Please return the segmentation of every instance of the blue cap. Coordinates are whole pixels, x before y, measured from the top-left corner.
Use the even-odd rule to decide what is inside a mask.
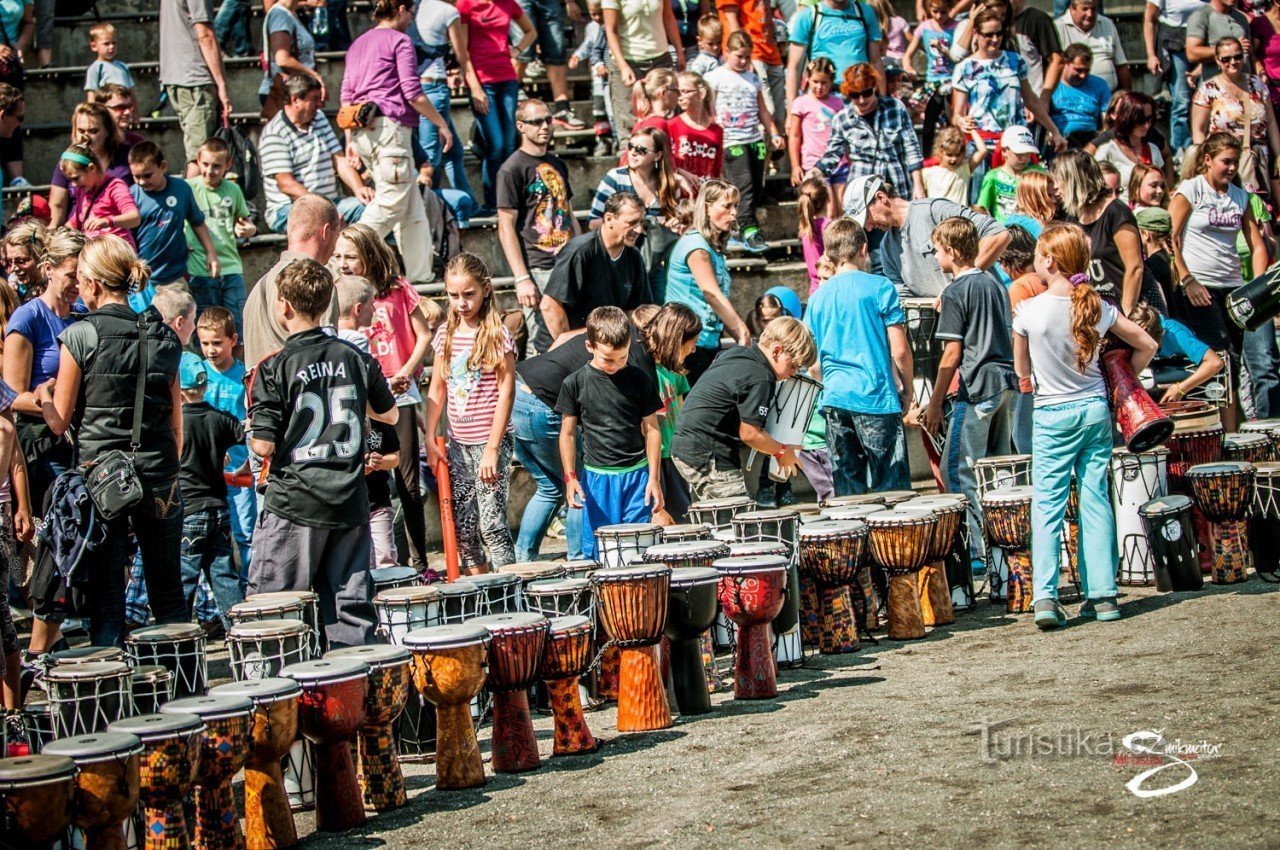
[[[206,386],[207,380],[206,363],[197,355],[189,351],[182,354],[180,365],[180,387],[184,390],[200,389]]]
[[[782,286],[776,286],[767,290],[765,294],[776,297],[787,315],[794,318],[800,318],[802,312],[802,308],[799,296],[793,290],[788,287]]]

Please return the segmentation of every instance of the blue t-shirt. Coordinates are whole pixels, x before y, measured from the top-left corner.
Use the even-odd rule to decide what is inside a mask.
[[[925,50],[926,62],[926,80],[930,82],[950,81],[954,68],[954,64],[950,56],[950,51],[956,28],[956,22],[951,22],[945,29],[938,29],[936,21],[931,20],[920,23],[916,31]]]
[[[190,187],[183,179],[170,175],[167,179],[165,188],[158,192],[145,192],[136,185],[130,186],[130,191],[138,207],[142,221],[134,231],[139,256],[149,264],[152,270],[151,281],[158,285],[174,282],[186,278],[188,252],[183,223],[189,223],[194,227],[204,223],[204,214],[199,208]]]
[[[9,319],[6,329],[6,336],[18,333],[32,345],[30,387],[13,387],[18,392],[33,389],[48,380],[57,376],[60,356],[59,334],[74,322],[73,317],[61,318],[39,298],[34,298],[18,307]]]
[[[1007,216],[1002,223],[1007,228],[1012,225],[1016,225],[1020,226],[1028,232],[1034,239],[1038,239],[1043,231],[1044,226],[1040,221],[1030,216],[1020,213],[1015,212]],[[992,267],[998,269],[998,265]]]
[[[1184,357],[1197,367],[1202,362],[1210,347],[1195,336],[1191,330],[1181,323],[1168,317],[1160,316],[1161,323],[1165,332],[1156,356],[1162,358],[1180,356]]]
[[[1063,81],[1054,90],[1051,103],[1051,117],[1063,135],[1078,131],[1097,132],[1101,118],[1111,97],[1111,89],[1102,78],[1089,74],[1080,87],[1074,87]]]
[[[710,256],[713,270],[720,289],[727,299],[730,292],[731,278],[725,257],[710,244],[701,233],[693,231],[682,237],[674,246],[668,265],[666,301],[687,305],[702,321],[703,329],[696,344],[700,348],[719,348],[723,322],[707,301],[699,287],[688,264],[688,255],[696,250],[705,250]]]
[[[835,80],[841,80],[847,67],[868,61],[868,44],[881,41],[882,35],[875,11],[866,3],[859,2],[839,11],[820,2],[815,6],[804,6],[794,13],[788,25],[790,44],[808,46],[808,61],[821,57],[829,58],[835,66]],[[815,17],[818,21],[815,33],[814,28]]]
[[[901,403],[895,386],[887,332],[888,326],[907,322],[897,292],[887,278],[858,271],[836,274],[818,289],[810,299],[804,320],[814,336],[824,385],[823,406],[859,413],[892,414],[901,412]]]
[[[240,420],[247,419],[245,380],[246,369],[242,361],[236,360],[226,372],[220,372],[206,361],[207,384],[204,400],[214,408],[229,414]],[[243,444],[239,444],[228,449],[228,463],[224,471],[232,472],[242,466],[247,457],[247,447]]]

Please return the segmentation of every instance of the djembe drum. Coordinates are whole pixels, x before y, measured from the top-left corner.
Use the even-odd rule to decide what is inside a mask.
[[[571,578],[588,578],[590,574],[601,566],[597,561],[590,559],[576,559],[563,562],[566,572],[566,577]]]
[[[1255,494],[1252,512],[1251,537],[1254,547],[1255,567],[1259,572],[1273,573],[1280,569],[1280,518],[1280,462],[1255,463]]]
[[[907,335],[912,354],[915,374],[914,390],[916,399],[923,405],[927,403],[934,390],[934,382],[942,354],[942,341],[935,336],[938,320],[937,298],[908,297],[901,299],[901,306],[905,314]]]
[[[535,769],[541,765],[529,707],[527,690],[536,682],[540,663],[547,638],[549,621],[543,615],[516,612],[478,618],[471,623],[488,629],[490,635],[489,664],[487,686],[493,695],[492,763],[495,772],[514,773]]]
[[[648,548],[659,543],[662,535],[662,526],[650,523],[626,523],[603,526],[594,530],[596,545],[596,558],[603,567],[615,568],[628,566],[632,561],[641,557]]]
[[[1131,363],[1131,349],[1122,345],[1104,346],[1099,365],[1108,393],[1108,398],[1117,427],[1128,450],[1136,454],[1146,452],[1162,444],[1174,432],[1175,424],[1164,413],[1142,385]]]
[[[208,673],[204,631],[199,625],[192,623],[174,623],[133,630],[125,639],[126,650],[133,662],[134,666],[156,664],[166,667],[174,675],[174,697],[179,698],[203,695],[207,690]]]
[[[1199,591],[1203,586],[1203,574],[1200,569],[1192,518],[1192,501],[1187,497],[1177,493],[1152,500],[1139,508],[1149,543],[1153,563],[1156,587],[1163,592]]]
[[[1122,585],[1144,586],[1154,582],[1154,566],[1147,535],[1138,508],[1152,500],[1167,494],[1167,449],[1159,448],[1137,454],[1118,447],[1113,452],[1110,464],[1111,488],[1119,553],[1118,583]]]
[[[295,845],[298,839],[292,810],[285,790],[281,764],[298,736],[298,700],[303,690],[294,680],[278,677],[235,682],[214,687],[209,695],[250,699],[254,707],[250,727],[250,747],[246,762],[244,783],[245,843],[247,850],[277,850]]]
[[[479,608],[479,616],[488,616],[519,612],[521,602],[521,578],[515,574],[492,573],[484,573],[466,577],[469,583],[480,588],[482,592]]]
[[[91,735],[66,738],[48,743],[45,754],[66,757],[74,761],[78,770],[72,819],[74,825],[84,831],[84,850],[125,850],[124,821],[135,813],[140,797],[140,761],[144,746],[137,737],[129,734],[104,732]]]
[[[694,501],[687,511],[690,522],[707,525],[714,529],[730,528],[733,517],[740,513],[752,510],[755,502],[745,496],[705,500]]]
[[[667,618],[664,633],[670,644],[671,683],[679,712],[683,715],[703,714],[711,710],[708,664],[708,644],[710,640],[710,630],[716,619],[719,573],[709,565],[672,568],[668,593]],[[724,554],[729,553],[726,545]]]
[[[1031,539],[1031,512],[1033,488],[1029,486],[1016,486],[996,489],[987,493],[981,501],[986,522],[986,534],[992,545],[999,546],[1004,550],[1008,569],[1008,579],[1005,600],[1007,613],[1025,613],[1032,610],[1034,587],[1030,555]]]
[[[549,618],[578,615],[591,619],[594,608],[594,597],[590,581],[585,578],[559,578],[538,580],[528,584],[524,589],[526,608],[530,613],[537,613]]]
[[[587,725],[579,692],[579,677],[587,670],[590,663],[593,626],[588,618],[576,614],[549,619],[548,631],[541,659],[539,674],[547,689],[554,720],[553,756],[571,755],[595,751],[598,746]]]
[[[434,585],[440,595],[440,625],[458,624],[473,619],[481,615],[487,604],[486,589],[473,581],[473,577],[464,577],[449,583]]]
[[[709,568],[716,560],[730,556],[730,546],[724,542],[706,539],[693,541],[665,542],[651,547],[644,553],[644,561],[648,563],[661,563],[675,570],[687,568]],[[714,648],[710,630],[704,630],[698,638],[702,643],[700,653],[704,661],[704,684],[710,687],[716,680],[714,665]]]
[[[407,566],[394,566],[370,569],[369,573],[374,597],[383,590],[421,585],[421,578],[417,569]]]
[[[646,731],[668,728],[673,724],[660,673],[657,645],[662,637],[666,622],[671,569],[660,564],[631,567],[602,569],[593,573],[591,580],[595,589],[600,620],[612,641],[620,650],[617,725],[619,732]]]
[[[310,627],[300,619],[279,619],[242,622],[232,626],[226,637],[232,675],[236,680],[275,678],[284,667],[310,660],[314,654]]]
[[[104,731],[111,724],[129,715],[132,710],[132,673],[128,665],[121,661],[108,661],[76,664],[63,664],[47,671],[45,678],[46,691],[54,722],[56,737],[67,737]]]
[[[24,735],[29,747],[30,754],[40,753],[45,745],[54,740],[57,736],[55,729],[54,712],[50,703],[46,700],[29,697],[22,710],[22,719]],[[23,754],[15,752],[15,757]]]
[[[200,758],[192,795],[194,812],[191,836],[193,845],[201,850],[232,850],[245,846],[231,784],[232,778],[246,765],[250,750],[254,705],[249,698],[220,695],[176,700],[163,707],[162,714],[193,715],[203,720],[205,728],[200,737]]]
[[[736,541],[729,542],[729,557],[779,556],[790,561],[794,549],[788,544],[774,540]],[[721,610],[718,614],[712,632],[714,649],[732,651],[736,643],[736,626]]]
[[[661,543],[671,543],[701,540],[712,540],[713,528],[709,524],[701,523],[692,523],[667,526],[663,527]]]
[[[1245,581],[1253,564],[1247,517],[1253,500],[1256,474],[1252,464],[1240,462],[1223,462],[1214,464],[1202,464],[1191,467],[1185,473],[1193,492],[1193,498],[1209,521],[1212,552],[1212,579],[1215,584],[1227,584]]]
[[[789,558],[781,556],[747,556],[722,559],[713,564],[720,576],[717,592],[721,608],[736,628],[734,699],[758,699],[771,698],[777,695],[776,665],[772,650],[773,639],[770,625],[782,610],[788,584]]]
[[[900,507],[867,516],[866,520],[869,530],[869,541],[872,557],[888,576],[887,608],[888,612],[888,638],[896,640],[918,639],[926,636],[917,575],[927,561],[932,549],[937,520],[931,510]]]
[[[903,504],[904,507],[931,510],[937,521],[927,562],[918,575],[923,622],[926,627],[951,624],[955,621],[951,590],[948,580],[948,559],[957,544],[960,527],[967,522],[967,498],[958,494],[942,494],[926,497],[919,497]]]
[[[201,738],[206,724],[196,715],[178,713],[163,713],[126,718],[112,723],[108,731],[135,735],[144,746],[140,762],[140,798],[143,808],[144,850],[185,850],[191,846],[183,803],[194,784],[200,766]]]
[[[299,727],[302,733],[314,746],[317,828],[323,831],[343,831],[362,826],[366,819],[354,764],[351,757],[351,747],[365,721],[370,669],[366,663],[352,659],[329,659],[304,662],[285,667],[279,675],[296,680],[303,690],[298,700]]]
[[[1267,436],[1271,444],[1271,456],[1266,461],[1280,460],[1280,419],[1272,419],[1257,420],[1241,423],[1238,427],[1239,434],[1259,434]]]
[[[298,620],[307,624],[310,633],[307,659],[316,657],[322,652],[323,634],[319,622],[319,595],[312,591],[280,591],[254,594],[231,608],[227,615],[233,626],[251,622],[267,620]]]
[[[326,654],[325,659],[355,659],[369,665],[369,686],[365,709],[365,720],[358,734],[357,756],[358,776],[365,807],[376,812],[388,811],[404,805],[407,799],[403,774],[398,756],[394,725],[407,704],[412,686],[410,668],[413,654],[401,646],[379,644],[336,649]]]
[[[44,850],[65,831],[71,822],[76,791],[76,766],[74,761],[64,756],[39,754],[0,759],[0,823],[6,843],[12,841],[14,847],[24,850]]]
[[[1165,444],[1169,451],[1168,462],[1168,492],[1191,496],[1193,491],[1185,477],[1186,470],[1195,465],[1217,462],[1222,459],[1224,436],[1218,409],[1203,402],[1176,402],[1162,406],[1175,423],[1175,432]],[[1212,569],[1212,546],[1209,522],[1197,504],[1193,503],[1193,521],[1202,572],[1208,574]]]
[[[798,543],[799,511],[793,508],[784,509],[746,512],[736,515],[731,522],[735,536],[740,541],[769,540],[782,542],[789,547],[788,588],[782,611],[771,627],[775,639],[774,646],[775,663],[781,668],[803,664],[803,649],[800,628],[800,587],[796,556]]]
[[[486,667],[490,638],[488,629],[474,624],[457,624],[432,627],[411,632],[404,639],[404,644],[413,654],[413,675],[415,686],[436,708],[437,743],[436,748],[437,777],[435,787],[440,790],[452,790],[476,787],[485,783],[482,761],[469,706],[484,686],[487,673]]]
[[[441,600],[440,586],[413,585],[393,588],[381,591],[374,596],[373,603],[378,616],[380,634],[391,644],[400,644],[405,634],[414,630],[440,624],[441,610]]]
[[[882,606],[881,597],[885,589],[883,575],[878,573],[873,577],[873,564],[869,554],[864,554],[863,565],[859,571],[857,584],[849,589],[857,613],[859,628],[867,634],[879,628]],[[860,496],[839,497],[828,502],[821,516],[823,521],[864,521],[867,516],[887,510],[886,506],[880,494],[864,494]]]
[[[564,564],[546,561],[534,561],[513,563],[497,568],[496,573],[516,576],[520,582],[517,591],[518,610],[527,610],[524,591],[530,583],[540,580],[560,578],[568,575]]]
[[[814,585],[818,605],[819,633],[818,646],[821,654],[839,654],[855,652],[860,649],[855,610],[850,588],[857,586],[859,572],[865,565],[865,550],[868,528],[862,521],[824,521],[804,525],[799,531],[798,564],[802,579]]]
[[[131,688],[133,707],[132,714],[151,714],[159,712],[160,707],[174,698],[174,684],[175,678],[170,670],[160,665],[143,665],[134,667],[131,676]]]
[[[991,490],[1012,486],[1025,486],[1031,484],[1032,459],[1030,455],[1017,454],[979,459],[975,464],[979,505],[969,507],[972,512],[981,507],[982,497]],[[988,599],[994,602],[1003,601],[1007,598],[1005,585],[1008,579],[1008,567],[1003,550],[984,539],[987,551],[987,567]],[[985,539],[986,527],[984,522],[980,526]]]
[[[1222,460],[1255,463],[1269,462],[1275,459],[1272,442],[1268,434],[1260,432],[1242,432],[1223,435]]]

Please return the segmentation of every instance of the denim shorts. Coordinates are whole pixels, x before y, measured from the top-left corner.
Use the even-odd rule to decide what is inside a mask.
[[[520,6],[530,18],[536,30],[536,41],[519,56],[520,62],[531,62],[537,56],[545,65],[562,66],[567,64],[564,6],[561,0],[519,0]]]

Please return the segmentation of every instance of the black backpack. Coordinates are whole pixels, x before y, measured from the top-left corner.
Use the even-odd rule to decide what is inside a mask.
[[[423,188],[423,194],[428,222],[432,235],[434,249],[433,266],[436,270],[436,279],[443,279],[444,268],[448,261],[462,251],[462,243],[459,225],[453,209],[433,189]]]
[[[230,166],[227,177],[235,180],[240,187],[247,201],[252,201],[261,193],[263,174],[257,149],[249,139],[235,126],[224,126],[215,131],[215,137],[224,141],[230,149]]]

